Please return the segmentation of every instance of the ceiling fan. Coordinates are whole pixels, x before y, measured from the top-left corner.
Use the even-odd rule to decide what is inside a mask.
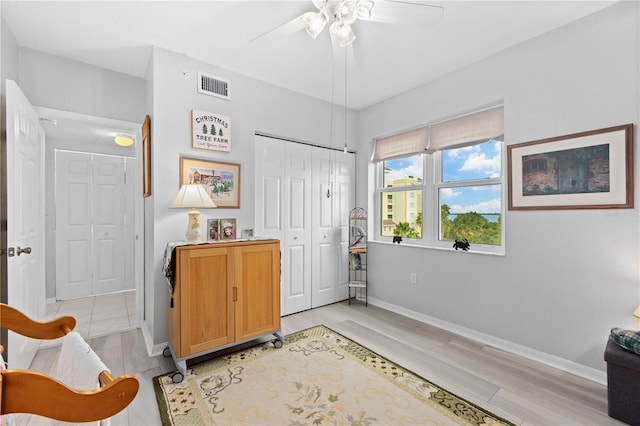
[[[257,37],[252,41],[278,38],[303,29],[314,39],[329,25],[329,32],[334,49],[351,45],[356,38],[352,25],[357,21],[366,21],[381,22],[424,27],[431,26],[443,16],[443,7],[417,1],[385,0],[311,0],[317,10],[307,12]]]

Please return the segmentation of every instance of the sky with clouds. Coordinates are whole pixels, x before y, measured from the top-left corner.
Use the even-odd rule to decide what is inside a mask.
[[[474,179],[496,178],[501,175],[501,141],[490,141],[481,144],[441,152],[443,157],[442,182],[456,182]],[[480,186],[467,186],[440,189],[440,203],[449,205],[451,213],[463,213],[473,211],[479,213],[500,213],[502,205],[500,185],[484,185]],[[415,156],[410,158],[386,161],[385,165],[391,169],[387,174],[387,181],[409,176],[422,176],[423,161],[421,156]]]

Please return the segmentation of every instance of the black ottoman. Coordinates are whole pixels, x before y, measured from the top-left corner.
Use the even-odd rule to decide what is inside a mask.
[[[604,359],[607,363],[608,405],[608,415],[629,425],[640,426],[640,356],[619,346],[610,338],[609,338],[604,355]]]

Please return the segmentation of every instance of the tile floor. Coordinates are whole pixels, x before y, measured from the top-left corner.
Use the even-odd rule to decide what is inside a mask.
[[[46,318],[54,318],[65,315],[74,316],[77,322],[75,329],[84,339],[89,339],[136,329],[135,300],[135,291],[122,292],[63,301],[55,301],[46,305]],[[42,341],[41,348],[59,344],[59,339],[52,341]]]

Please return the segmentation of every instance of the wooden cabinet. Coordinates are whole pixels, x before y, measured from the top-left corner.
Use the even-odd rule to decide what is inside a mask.
[[[274,334],[276,346],[280,347],[283,339],[280,329],[280,244],[278,240],[255,240],[179,246],[174,249],[175,265],[173,299],[169,309],[169,343],[179,369],[184,374],[187,359],[269,334]]]

